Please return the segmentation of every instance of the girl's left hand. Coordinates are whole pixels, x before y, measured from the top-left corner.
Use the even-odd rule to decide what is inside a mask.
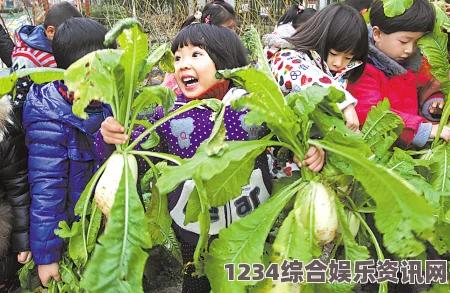
[[[356,133],[358,133],[360,124],[359,121],[355,108],[353,104],[351,104],[342,110],[342,111],[344,115],[346,123],[346,127],[352,131]]]
[[[17,258],[18,262],[22,264],[25,264],[29,262],[32,258],[32,252],[30,251],[24,251],[26,252],[22,252],[18,253]]]
[[[308,169],[314,172],[318,172],[322,169],[325,162],[325,153],[323,149],[319,147],[315,146],[311,146],[308,151],[305,155],[305,160],[301,163],[298,158],[294,155],[293,161],[300,167],[301,167],[303,163],[305,166],[308,166]]]
[[[444,100],[439,100],[441,101],[435,101],[430,105],[429,110],[428,108],[429,113],[437,115],[441,115],[445,104]]]

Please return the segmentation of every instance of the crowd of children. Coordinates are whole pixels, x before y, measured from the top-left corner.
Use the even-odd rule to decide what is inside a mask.
[[[422,91],[431,81],[420,72],[422,57],[417,47],[418,39],[434,29],[435,11],[427,0],[414,0],[412,6],[396,17],[386,17],[382,0],[366,1],[347,0],[343,3],[330,4],[319,11],[293,4],[278,21],[273,33],[263,37],[266,55],[271,71],[283,94],[297,92],[313,84],[325,87],[333,86],[345,94],[345,101],[338,104],[348,128],[358,133],[370,109],[386,97],[390,100],[391,109],[403,119],[405,127],[399,139],[399,145],[421,147],[437,134],[437,124],[444,105],[443,96],[439,89]],[[26,77],[17,83],[14,103],[6,96],[0,99],[0,293],[18,287],[17,269],[33,257],[42,283],[45,287],[51,279],[60,280],[59,265],[64,241],[53,233],[60,221],[74,221],[74,206],[101,160],[109,156],[110,145],[121,144],[128,138],[123,127],[112,116],[107,105],[94,101],[85,110],[89,117],[86,121],[72,114],[73,99],[62,80],[36,86]],[[229,104],[248,93],[230,80],[216,78],[217,70],[230,69],[248,65],[247,52],[236,33],[237,20],[234,8],[224,0],[212,0],[203,10],[188,18],[173,41],[171,49],[175,57],[175,73],[166,76],[164,85],[174,90],[178,97],[173,112],[192,100],[215,98],[222,100],[226,106],[224,121],[228,140],[255,140],[270,133],[266,126],[243,125],[244,118],[248,111],[234,111]],[[84,55],[94,50],[107,48],[102,44],[107,30],[96,21],[84,18],[70,3],[62,2],[53,6],[48,12],[43,26],[25,26],[18,32],[18,40],[11,54],[12,71],[32,67],[56,67],[65,69]],[[183,158],[191,158],[203,141],[209,137],[213,129],[212,109],[204,107],[190,110],[160,125],[157,130],[161,140],[153,150],[166,152]],[[173,227],[179,240],[184,264],[192,263],[199,232],[199,225],[184,225],[184,208],[194,185],[189,179],[168,196],[170,214],[173,219]],[[261,204],[270,197],[272,190],[271,176],[265,153],[256,158],[249,185],[259,188],[258,200]],[[230,203],[214,210],[215,221],[211,223],[212,242],[222,228],[244,217]],[[182,292],[210,292],[209,279],[190,276],[193,268],[189,267],[183,278]],[[320,172],[325,163],[325,152],[319,147],[311,147],[301,163],[314,172]],[[163,108],[157,108],[149,122],[154,122],[164,117]],[[446,141],[450,140],[450,128],[445,126],[439,136]],[[131,134],[134,140],[145,130],[141,125]],[[366,24],[362,16],[370,8],[370,25]],[[181,132],[189,134],[189,141],[178,139]],[[109,48],[117,48],[114,42]],[[143,174],[148,170],[138,170]]]

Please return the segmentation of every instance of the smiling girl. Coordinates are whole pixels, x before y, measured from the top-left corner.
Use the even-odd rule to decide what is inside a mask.
[[[439,121],[441,111],[444,105],[443,93],[431,93],[420,92],[421,88],[429,82],[429,78],[419,71],[423,59],[417,47],[418,40],[427,33],[433,30],[435,22],[435,13],[432,5],[426,0],[415,0],[409,9],[402,14],[394,17],[385,16],[382,0],[376,0],[373,4],[370,14],[370,36],[369,61],[362,76],[355,85],[350,85],[348,89],[358,101],[356,109],[360,121],[364,121],[370,109],[385,98],[389,99],[391,110],[402,118],[405,126],[399,140],[402,146],[408,146],[412,144],[418,147],[424,146],[428,139],[435,137],[438,126],[425,122],[424,118],[419,115],[419,99],[423,101],[421,109],[422,115],[430,121]],[[447,141],[450,139],[450,128],[445,126],[440,137]]]
[[[338,105],[340,110],[342,110],[346,120],[346,126],[355,132],[359,130],[359,121],[354,108],[357,101],[350,93],[346,91],[347,80],[351,83],[356,81],[363,72],[367,57],[368,45],[367,27],[361,15],[354,9],[341,3],[335,3],[327,6],[313,16],[290,38],[285,38],[288,42],[286,46],[268,58],[272,72],[281,89],[284,93],[297,92],[313,84],[318,84],[324,87],[333,86],[345,92],[346,100]]]
[[[175,55],[175,78],[182,92],[177,98],[173,112],[191,100],[213,98],[222,100],[226,106],[224,121],[227,133],[227,140],[255,140],[267,134],[268,130],[265,126],[245,125],[243,121],[248,111],[235,111],[229,105],[232,100],[247,94],[245,90],[234,87],[231,81],[223,79],[215,79],[216,70],[230,69],[247,65],[246,52],[243,45],[236,34],[227,28],[203,24],[192,24],[180,31],[172,44],[172,50]],[[206,107],[198,107],[181,114],[156,128],[161,140],[155,151],[163,151],[184,158],[192,158],[200,144],[210,136],[214,125],[210,118],[214,112]],[[262,153],[255,161],[254,169],[247,186],[242,186],[242,195],[230,201],[226,205],[210,209],[211,215],[210,234],[213,240],[221,229],[226,227],[251,213],[257,207],[248,202],[249,195],[255,197],[255,202],[262,203],[269,198],[272,190],[266,154]],[[194,187],[192,180],[187,180],[168,196],[170,214],[173,219],[173,227],[180,239],[184,265],[192,261],[200,230],[198,222],[184,225],[185,215],[184,210],[188,199]],[[109,144],[120,144],[127,139],[122,126],[114,118],[110,117],[102,124],[101,132],[104,141]],[[184,277],[182,292],[211,292],[207,277],[196,278],[189,275],[193,270],[191,265]],[[311,146],[303,163],[314,171],[320,171],[324,162],[324,151]],[[156,109],[152,122],[162,118],[165,114],[161,107]],[[134,131],[132,137],[135,138],[145,130],[141,127]],[[100,155],[105,156],[104,150],[99,148]]]

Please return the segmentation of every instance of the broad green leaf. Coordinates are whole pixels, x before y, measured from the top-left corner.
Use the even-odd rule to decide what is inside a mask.
[[[72,229],[76,231],[77,231],[77,233],[70,237],[69,242],[68,248],[68,252],[70,257],[78,268],[80,268],[84,267],[88,259],[84,244],[83,237],[84,234],[82,228],[82,223],[78,221],[79,222],[74,222],[72,225]],[[86,223],[89,225],[89,222]]]
[[[387,17],[392,17],[403,14],[405,10],[409,8],[413,4],[413,0],[382,0],[384,8],[384,11]]]
[[[73,236],[78,233],[80,225],[79,226],[79,222],[74,222],[71,229],[70,227],[69,227],[66,221],[61,221],[58,223],[58,227],[61,229],[55,229],[54,231],[55,235],[57,235],[62,238],[69,238]]]
[[[197,190],[200,206],[200,212],[198,215],[198,220],[200,228],[200,232],[199,239],[197,243],[193,258],[193,262],[195,267],[195,271],[194,275],[198,277],[204,276],[203,263],[200,258],[206,251],[208,247],[209,234],[210,226],[210,214],[209,209],[210,207],[204,186],[202,181],[199,177],[194,177],[193,180],[195,183],[195,187]]]
[[[368,115],[365,123],[361,130],[361,134],[366,143],[379,158],[383,158],[389,150],[389,149],[399,136],[404,126],[402,119],[397,115],[390,111],[389,99],[384,99],[383,101],[378,103],[376,107],[372,108]]]
[[[88,288],[90,292],[143,292],[142,285],[142,277],[145,263],[148,256],[142,249],[151,247],[151,241],[143,208],[129,167],[127,161],[127,156],[124,152],[125,167],[111,211],[105,231],[99,238],[99,242],[94,251],[91,259],[85,270],[81,284],[83,288]]]
[[[429,183],[427,179],[423,177],[416,171],[415,167],[423,163],[412,158],[407,152],[403,150],[398,148],[394,148],[393,154],[388,163],[387,161],[386,167],[395,172],[410,183],[413,187],[414,186],[419,193],[424,195],[430,205],[434,208],[438,209],[440,205],[439,203],[440,197],[440,193],[434,190],[432,186]]]
[[[267,59],[264,53],[264,47],[261,43],[261,38],[254,26],[250,25],[245,28],[244,33],[241,38],[247,49],[252,52],[252,60],[256,60],[257,64],[257,68],[262,72],[270,79],[275,83],[276,83],[273,75],[267,62]]]
[[[64,79],[69,91],[74,93],[74,99],[73,112],[78,116],[86,119],[87,115],[84,110],[92,100],[98,100],[111,105],[114,109],[115,101],[114,97],[115,93],[115,85],[113,73],[114,69],[119,65],[120,56],[122,55],[122,51],[105,49],[92,52],[86,55],[75,62],[65,71]]]
[[[186,213],[184,223],[185,226],[189,223],[193,223],[198,221],[198,216],[201,212],[201,205],[199,195],[197,189],[195,187],[189,196],[188,202],[186,208]]]
[[[239,263],[262,263],[262,258],[265,241],[270,230],[279,214],[290,199],[296,194],[298,190],[304,186],[299,180],[271,197],[268,201],[261,205],[249,215],[242,219],[233,223],[228,228],[220,230],[219,237],[213,241],[207,254],[205,260],[205,272],[211,283],[212,290],[216,293],[227,292],[234,292],[232,293],[246,292],[245,286],[255,284],[257,281],[228,281],[228,274],[224,267],[225,264],[234,264],[237,269]]]
[[[167,197],[165,195],[161,195],[156,189],[153,189],[153,193],[151,198],[150,203],[146,211],[146,215],[149,232],[152,240],[153,245],[164,245],[172,254],[176,259],[182,262],[181,251],[180,253],[178,242],[171,227],[172,219],[169,213]]]
[[[450,194],[450,143],[446,143],[432,149],[432,156],[431,160],[432,162],[431,169],[429,175],[429,182],[434,189],[442,194]]]
[[[367,247],[363,246],[357,244],[351,232],[349,227],[349,223],[346,215],[344,211],[344,207],[339,198],[335,196],[335,201],[339,223],[341,234],[343,238],[344,243],[344,247],[345,259],[352,260],[352,261],[359,260],[364,260],[368,259],[370,255]]]
[[[125,18],[127,19],[122,19],[116,22],[109,32],[105,35],[105,40],[104,42],[105,46],[108,46],[113,42],[122,34],[124,30],[131,29],[136,26],[142,27],[141,26],[138,20],[133,18]],[[120,46],[123,46],[122,42]]]
[[[134,95],[138,80],[140,71],[146,61],[146,57],[148,53],[148,36],[142,30],[141,26],[135,21],[133,26],[126,26],[127,28],[122,31],[118,38],[121,48],[124,51],[120,59],[120,63],[124,70],[124,82],[123,86],[124,92],[119,102],[119,111],[120,115],[118,120],[120,124],[125,126],[127,129],[129,116],[134,98]],[[130,25],[132,22],[130,19]]]
[[[314,141],[310,140],[310,144],[319,146],[325,149],[329,152],[338,155],[334,160],[343,160],[348,168],[343,169],[344,173],[353,175],[362,185],[370,196],[375,200],[377,207],[375,215],[376,225],[380,233],[384,234],[383,242],[387,250],[402,257],[413,257],[418,255],[424,251],[425,247],[422,240],[418,238],[426,239],[433,229],[434,224],[436,220],[433,215],[435,211],[428,204],[408,182],[393,172],[382,166],[374,163],[361,156],[352,148],[331,143],[325,139],[320,141]],[[395,218],[395,224],[391,221]]]
[[[272,253],[271,262],[274,263],[282,264],[284,260],[298,260],[303,261],[306,250],[305,248],[309,246],[309,243],[305,241],[304,234],[304,228],[297,224],[295,220],[295,211],[292,209],[288,216],[286,217],[278,231],[278,233],[272,246]]]
[[[102,217],[102,213],[93,200],[92,205],[90,219],[89,225],[87,231],[87,249],[90,254],[94,248],[96,244],[98,233],[101,225]]]
[[[78,279],[76,275],[74,273],[71,266],[69,266],[63,262],[64,263],[60,263],[59,270],[61,277],[62,281],[71,289],[72,289],[72,292],[75,291],[78,286],[79,289],[80,284]],[[70,292],[71,292],[71,291],[67,291]]]
[[[146,76],[159,61],[160,66],[163,71],[172,72],[174,71],[174,57],[169,42],[161,45],[153,51],[150,54],[147,58],[144,66],[141,72],[140,71],[139,81],[144,80]]]
[[[40,67],[42,68],[37,68],[23,69],[16,71],[9,75],[0,78],[0,97],[8,93],[13,90],[15,86],[18,79],[25,76],[30,76],[34,83],[39,84],[50,82],[56,80],[64,80],[64,70],[56,68],[46,68]]]
[[[423,55],[427,58],[428,62],[432,67],[430,72],[436,79],[440,81],[442,89],[446,98],[450,92],[450,82],[448,77],[448,73],[450,69],[450,66],[448,62],[448,53],[447,48],[448,38],[447,34],[439,31],[435,32],[426,35],[419,40],[418,44]]]
[[[169,88],[162,86],[157,85],[157,86],[144,87],[140,93],[133,102],[132,106],[133,110],[133,119],[145,108],[150,106],[155,103],[159,105],[162,105],[164,109],[164,113],[167,115],[168,111],[172,109],[174,105],[176,98],[175,93]]]
[[[167,166],[163,171],[156,185],[159,191],[163,194],[167,194],[175,189],[180,183],[192,178],[196,173],[203,181],[208,181],[216,175],[220,174],[230,166],[230,164],[238,164],[248,155],[259,149],[261,154],[266,146],[272,144],[273,142],[262,140],[258,140],[254,141],[228,141],[228,149],[221,157],[215,156],[209,157],[205,151],[205,145],[201,144],[193,158],[183,160],[183,163],[179,166]],[[237,186],[239,187],[248,184],[248,178],[241,178],[242,183]]]
[[[433,246],[440,255],[450,252],[450,224],[443,222],[439,223],[436,223],[434,232],[431,238],[427,240],[433,245]]]
[[[208,156],[216,155],[221,156],[228,146],[226,142],[225,143],[226,137],[226,128],[223,119],[226,109],[226,108],[222,103],[220,110],[216,112],[212,112],[215,117],[211,117],[211,119],[214,119],[214,126],[210,135],[205,141],[205,150]]]

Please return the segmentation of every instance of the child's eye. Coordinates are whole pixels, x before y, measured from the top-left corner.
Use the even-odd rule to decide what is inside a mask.
[[[202,55],[198,52],[194,52],[196,53],[193,53],[192,57],[193,56],[194,57],[198,57]]]
[[[179,56],[175,56],[175,61],[179,61],[181,58]]]
[[[338,55],[334,52],[332,51],[331,51],[329,53],[334,56]]]
[[[402,44],[407,44],[407,42],[405,41],[398,41]]]

